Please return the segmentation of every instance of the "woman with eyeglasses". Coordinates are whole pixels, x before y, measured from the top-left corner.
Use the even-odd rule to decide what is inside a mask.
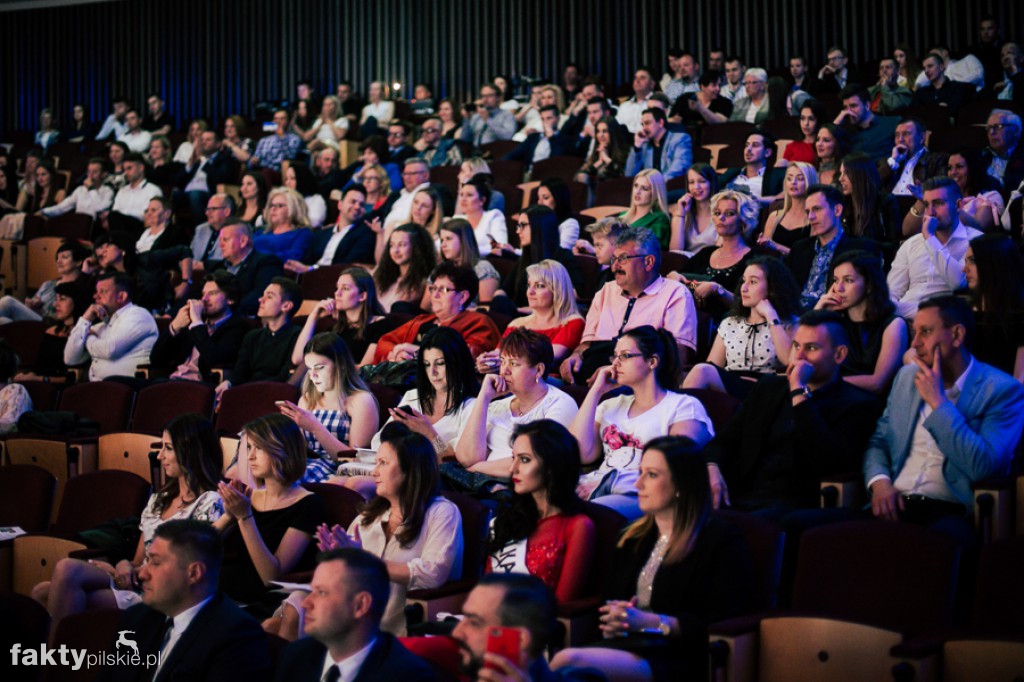
[[[263,216],[265,227],[264,232],[254,235],[253,246],[256,251],[276,255],[284,261],[292,260],[301,261],[312,238],[306,204],[302,196],[295,190],[283,187],[271,190]]]
[[[747,195],[731,190],[724,190],[711,198],[712,217],[718,237],[718,246],[701,250],[691,258],[686,267],[688,272],[697,275],[693,278],[673,271],[667,277],[686,284],[693,294],[697,307],[708,311],[719,320],[734,300],[734,291],[753,252],[746,240],[746,235],[752,233],[756,227],[759,214],[757,202]]]
[[[581,477],[577,492],[581,497],[614,509],[631,521],[641,516],[635,486],[639,472],[641,452],[648,441],[662,435],[685,436],[702,448],[714,435],[713,425],[701,403],[693,397],[675,392],[680,383],[681,373],[675,339],[670,332],[646,324],[628,331],[619,337],[608,365],[595,372],[592,386],[570,428],[579,443],[583,465],[600,463],[597,469]],[[633,393],[613,397],[602,402],[604,394],[618,387],[628,387]]]

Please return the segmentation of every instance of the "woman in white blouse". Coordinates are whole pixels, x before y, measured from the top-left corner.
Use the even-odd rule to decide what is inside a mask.
[[[504,214],[498,209],[486,210],[491,194],[491,190],[485,181],[475,176],[464,183],[459,190],[458,201],[458,213],[453,217],[466,219],[473,228],[480,254],[489,254],[495,246],[508,243],[508,232]]]
[[[379,127],[384,127],[394,116],[394,103],[387,99],[387,87],[385,83],[379,81],[375,81],[370,84],[368,94],[368,102],[362,109],[360,121],[361,126],[365,124],[371,116],[375,119]]]
[[[308,130],[300,135],[306,143],[310,152],[318,151],[328,146],[337,149],[347,133],[349,125],[347,118],[342,115],[340,103],[336,96],[330,95],[324,98],[320,115]]]

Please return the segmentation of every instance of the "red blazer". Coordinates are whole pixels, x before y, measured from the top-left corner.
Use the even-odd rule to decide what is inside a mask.
[[[474,357],[483,352],[496,348],[500,340],[500,334],[493,320],[484,314],[470,311],[464,311],[450,321],[447,326],[457,331],[462,335]],[[382,337],[377,344],[374,359],[374,364],[386,361],[388,355],[395,346],[404,343],[414,343],[421,327],[427,323],[436,322],[437,318],[435,314],[426,314],[415,317],[405,324]]]

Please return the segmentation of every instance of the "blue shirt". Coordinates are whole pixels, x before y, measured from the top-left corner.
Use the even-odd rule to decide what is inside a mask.
[[[808,279],[801,294],[801,306],[806,309],[811,309],[825,292],[828,286],[827,279],[832,259],[836,248],[843,235],[843,230],[838,228],[834,237],[827,244],[822,245],[819,240],[815,240],[815,254]]]
[[[262,138],[259,142],[253,155],[258,160],[260,167],[268,168],[279,171],[283,160],[294,159],[302,143],[301,138],[290,132],[281,137],[275,133]],[[249,165],[252,166],[252,160]]]

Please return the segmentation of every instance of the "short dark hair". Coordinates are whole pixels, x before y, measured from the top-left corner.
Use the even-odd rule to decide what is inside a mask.
[[[412,127],[410,123],[404,120],[400,119],[393,119],[387,123],[387,127],[395,127],[393,126],[401,127],[404,135],[409,135],[412,130]]]
[[[810,185],[805,196],[809,197],[813,194],[818,193],[822,194],[830,208],[834,209],[838,205],[843,204],[843,196],[841,190],[833,185],[819,184]]]
[[[721,73],[716,70],[709,70],[702,73],[698,80],[698,84],[705,87],[714,84],[719,83],[721,79]]]
[[[450,280],[457,291],[465,291],[470,294],[469,301],[475,300],[479,293],[479,278],[471,267],[457,265],[450,261],[442,261],[431,273],[429,278],[431,283],[442,276]]]
[[[57,247],[56,254],[59,254],[63,252],[70,252],[73,260],[80,263],[86,259],[89,255],[89,251],[77,241],[73,240],[66,240]]]
[[[545,373],[554,371],[553,348],[550,338],[535,331],[519,327],[515,327],[500,340],[499,351],[521,359],[531,365],[543,364]]]
[[[371,600],[370,616],[378,626],[383,617],[390,595],[390,580],[385,563],[379,558],[362,549],[350,548],[340,548],[321,553],[318,557],[318,564],[322,564],[332,561],[340,561],[344,563],[347,569],[351,574],[359,590],[369,593]]]
[[[610,111],[610,106],[606,98],[597,96],[587,99],[587,106],[594,104],[600,105],[604,111]]]
[[[964,298],[951,294],[940,294],[923,299],[918,305],[918,312],[927,308],[937,308],[944,327],[949,328],[955,325],[962,325],[965,330],[964,345],[969,351],[972,347],[975,331],[975,318],[969,302]]]
[[[117,271],[113,271],[99,274],[96,279],[97,283],[106,280],[112,280],[114,286],[118,291],[125,292],[128,296],[129,301],[132,300],[134,292],[134,281],[132,277],[125,273]]]
[[[486,175],[482,173],[478,173],[465,182],[463,186],[471,186],[475,188],[481,200],[481,202],[485,210],[490,201],[492,191]]]
[[[224,293],[228,300],[232,305],[238,302],[241,298],[241,289],[236,276],[224,269],[220,269],[205,274],[204,282],[213,282],[220,291]]]
[[[293,303],[293,309],[288,313],[289,317],[296,313],[303,300],[302,288],[295,280],[287,277],[278,276],[273,278],[269,283],[280,286],[282,299]]]
[[[949,195],[955,199],[962,199],[962,194],[958,184],[953,178],[943,176],[939,176],[928,179],[922,184],[922,192],[941,190],[946,190]]]
[[[123,160],[124,163],[132,162],[141,164],[145,165],[146,161],[142,154],[134,152],[131,152],[126,154]],[[124,143],[117,142],[116,144],[122,144]]]
[[[347,186],[342,193],[342,200],[346,196],[351,192],[357,192],[362,194],[365,198],[367,195],[367,191],[364,185],[360,183],[354,183]]]
[[[859,83],[849,83],[843,88],[839,94],[840,101],[855,97],[859,99],[864,103],[870,102],[871,97],[866,87]]]
[[[557,115],[560,115],[560,111],[557,106],[553,105],[542,106],[539,110],[539,113],[549,112],[553,112]]]
[[[177,557],[189,562],[199,561],[206,566],[207,583],[213,590],[218,583],[223,556],[223,545],[220,533],[210,523],[191,519],[176,519],[163,522],[155,529],[154,537],[166,540]]]
[[[834,311],[824,310],[811,310],[800,316],[798,320],[798,326],[815,327],[825,327],[833,346],[850,346],[850,340],[842,321],[842,317]]]
[[[667,116],[664,110],[656,107],[647,107],[641,114],[649,114],[657,121],[661,124],[665,124],[667,121]]]
[[[527,574],[492,572],[484,575],[478,581],[478,586],[503,588],[504,593],[497,610],[501,625],[507,627],[524,627],[531,633],[531,643],[528,652],[532,657],[539,657],[551,639],[554,632],[557,614],[554,596],[549,588],[537,577]]]

